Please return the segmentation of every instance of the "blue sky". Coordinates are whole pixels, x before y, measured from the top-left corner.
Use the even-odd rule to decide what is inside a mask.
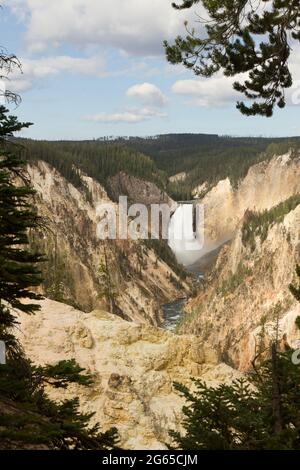
[[[87,139],[110,135],[150,135],[175,132],[195,132],[234,135],[247,135],[281,136],[300,135],[300,107],[289,98],[287,108],[283,111],[277,111],[272,119],[243,117],[235,108],[235,101],[240,97],[232,89],[230,80],[220,76],[209,79],[200,79],[181,67],[168,65],[163,56],[162,39],[170,39],[184,31],[183,23],[186,18],[192,21],[194,13],[173,11],[170,0],[72,0],[6,0],[1,15],[1,45],[21,59],[23,66],[23,75],[16,71],[11,75],[7,87],[22,94],[22,103],[17,109],[11,108],[21,119],[31,121],[36,124],[23,135],[40,139]],[[295,49],[292,59],[292,68],[296,81],[296,88],[289,93],[296,95],[296,102],[300,104],[300,80],[299,49]]]

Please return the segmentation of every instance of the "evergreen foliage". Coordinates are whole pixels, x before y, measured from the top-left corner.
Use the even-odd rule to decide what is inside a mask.
[[[298,280],[298,286],[294,286],[292,283],[289,287],[289,288],[293,296],[300,302],[300,265],[297,265],[296,269],[296,273]],[[299,327],[300,330],[300,317],[298,317],[296,323]]]
[[[99,181],[105,188],[107,185],[107,179],[121,171],[148,181],[153,181],[161,187],[166,184],[167,179],[165,175],[157,169],[151,158],[118,142],[102,141],[60,142],[34,141],[26,140],[27,157],[32,160],[43,160],[51,165],[55,168],[71,183],[79,188],[83,188],[83,183],[80,177],[80,170]]]
[[[286,104],[285,90],[291,87],[293,82],[289,64],[292,44],[300,40],[300,9],[299,0],[220,0],[182,0],[180,4],[173,3],[173,7],[177,9],[188,9],[197,4],[202,4],[205,14],[197,16],[197,20],[201,25],[200,33],[186,24],[187,33],[186,37],[178,36],[172,46],[165,40],[165,48],[168,61],[174,64],[181,63],[197,75],[204,77],[210,77],[222,70],[226,77],[240,76],[238,74],[247,74],[247,78],[243,82],[240,77],[234,84],[234,89],[244,94],[247,101],[255,101],[250,105],[244,102],[238,102],[237,107],[242,113],[249,116],[260,115],[268,117],[272,116],[275,107],[284,108]]]
[[[171,182],[167,185],[167,193],[176,200],[190,200],[192,196],[191,192],[197,186],[207,182],[207,190],[219,181],[228,177],[233,185],[237,186],[240,180],[245,177],[250,167],[257,163],[271,159],[275,155],[282,155],[292,148],[296,151],[300,146],[299,138],[280,139],[252,138],[238,138],[214,135],[192,134],[176,134],[172,135],[161,135],[154,138],[143,138],[133,137],[126,140],[126,144],[129,148],[133,148],[151,157],[159,169],[171,176],[181,173],[186,173],[186,177],[183,181]]]
[[[220,293],[224,296],[231,293],[236,289],[243,283],[244,283],[245,279],[252,274],[252,273],[251,269],[242,263],[240,262],[237,267],[236,272],[232,273],[230,273],[228,278],[224,280],[220,288]]]
[[[160,259],[164,261],[178,276],[181,280],[185,280],[188,276],[187,272],[183,266],[179,264],[173,252],[166,241],[167,240],[155,240],[149,239],[144,241],[145,246],[149,249],[152,249]]]
[[[28,248],[24,248],[28,243],[28,230],[38,225],[39,219],[37,214],[31,204],[31,200],[34,193],[22,176],[22,169],[25,163],[21,155],[21,150],[19,146],[11,144],[6,140],[15,132],[29,127],[31,123],[19,123],[16,118],[7,115],[8,111],[4,106],[0,106],[0,305],[7,302],[13,307],[29,313],[37,309],[36,305],[26,304],[19,299],[26,298],[34,300],[41,298],[33,292],[28,287],[37,286],[41,283],[40,273],[35,264],[43,259],[40,254],[31,252]],[[16,184],[16,178],[20,178],[20,184]]]
[[[255,240],[258,236],[263,243],[266,240],[270,226],[276,223],[281,223],[286,215],[297,207],[300,203],[300,194],[296,194],[288,199],[269,210],[266,210],[262,212],[248,211],[242,228],[242,239],[244,246],[249,245],[254,252],[255,248]]]
[[[277,139],[220,137],[216,135],[192,134],[159,135],[152,138],[119,138],[113,141],[101,140],[78,142],[40,142],[28,140],[23,142],[27,150],[26,156],[30,160],[43,160],[58,170],[67,180],[78,188],[88,192],[80,175],[80,170],[99,181],[105,188],[109,190],[108,179],[121,171],[145,180],[153,182],[161,189],[165,190],[174,200],[188,200],[192,198],[191,192],[197,186],[206,182],[209,188],[220,180],[229,177],[234,186],[246,175],[249,168],[258,162],[269,159],[276,154],[286,153],[287,149],[300,147],[300,139]],[[183,181],[175,182],[170,182],[168,177],[185,171],[186,177]]]
[[[293,351],[288,346],[284,352],[278,353],[276,341],[271,347],[270,358],[264,361],[245,379],[235,381],[230,385],[223,384],[217,387],[210,387],[200,380],[194,380],[195,387],[192,391],[182,384],[176,383],[175,388],[187,402],[183,409],[184,418],[182,424],[185,433],[170,431],[175,447],[186,450],[300,450],[300,382],[299,365],[295,365],[292,359]],[[298,288],[290,286],[293,294],[300,301]],[[298,265],[297,274],[300,278],[300,269]]]
[[[28,241],[28,233],[39,226],[40,220],[33,205],[34,192],[26,180],[25,162],[22,156],[22,147],[11,141],[13,133],[31,124],[18,122],[17,118],[8,115],[8,111],[3,105],[0,109],[0,340],[5,342],[7,351],[7,363],[0,366],[0,403],[8,403],[15,413],[6,412],[6,407],[1,405],[0,418],[0,435],[1,445],[10,446],[36,445],[45,444],[50,448],[61,449],[110,449],[116,446],[117,438],[117,429],[112,429],[105,433],[101,433],[98,425],[91,426],[92,415],[79,412],[79,399],[68,400],[58,403],[50,400],[45,391],[45,385],[57,388],[66,388],[69,383],[77,383],[83,387],[91,384],[92,378],[82,373],[83,371],[74,360],[70,361],[62,360],[58,364],[41,367],[33,366],[25,357],[13,333],[13,328],[17,323],[14,308],[29,314],[39,311],[39,304],[24,302],[24,299],[38,300],[42,297],[31,289],[40,285],[41,277],[38,266],[44,258],[39,254],[31,251]]]
[[[31,365],[20,352],[14,357],[9,359],[6,365],[0,366],[0,402],[6,402],[13,403],[16,408],[12,415],[4,410],[0,412],[0,435],[1,443],[5,442],[9,445],[17,444],[21,446],[28,444],[36,446],[43,444],[51,449],[62,450],[72,449],[77,450],[93,450],[110,449],[116,447],[118,438],[117,430],[113,428],[104,433],[100,432],[98,424],[91,425],[92,414],[84,414],[79,411],[79,398],[64,400],[60,403],[50,400],[45,391],[45,385],[57,388],[64,388],[70,383],[77,383],[83,386],[91,385],[92,378],[81,374],[82,370],[74,361],[62,361],[54,366],[36,367]]]

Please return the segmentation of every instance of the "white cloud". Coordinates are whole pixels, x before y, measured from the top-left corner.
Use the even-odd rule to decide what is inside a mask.
[[[137,84],[129,88],[126,93],[128,97],[135,98],[148,105],[156,106],[161,107],[165,105],[168,100],[159,88],[153,84],[149,83],[143,83],[141,84]]]
[[[128,111],[113,113],[102,113],[94,115],[85,116],[83,119],[87,121],[95,122],[110,123],[129,123],[133,124],[143,122],[155,117],[163,118],[167,115],[164,113],[158,112],[157,110],[149,108],[141,108],[143,109],[128,110]]]
[[[160,111],[160,108],[166,104],[167,99],[158,87],[150,83],[143,83],[141,84],[137,84],[129,88],[125,94],[130,98],[134,98],[141,102],[143,106],[139,108],[127,109],[121,112],[109,113],[101,113],[93,115],[84,116],[83,119],[87,121],[107,123],[130,123],[134,124],[149,120],[153,118],[163,118],[168,117],[166,113]]]
[[[188,104],[201,107],[222,106],[236,101],[241,95],[233,89],[233,82],[237,80],[237,76],[234,79],[225,77],[215,77],[208,79],[202,79],[180,80],[175,82],[172,87],[172,92],[178,95],[187,96],[189,99]]]
[[[145,120],[145,117],[139,114],[130,112],[125,112],[121,113],[115,113],[111,114],[107,113],[103,113],[95,115],[85,117],[85,120],[90,121],[96,122],[113,123],[137,123]]]
[[[238,100],[246,100],[245,96],[239,93],[232,88],[235,81],[243,81],[247,78],[247,74],[243,74],[233,77],[225,77],[219,74],[211,78],[203,79],[197,79],[179,80],[174,83],[171,90],[175,94],[188,97],[187,104],[202,107],[212,107],[225,106]],[[287,104],[300,106],[300,47],[298,43],[293,43],[293,48],[291,54],[289,65],[293,78],[293,86],[285,92]]]
[[[150,55],[163,53],[162,43],[163,39],[172,39],[179,33],[184,32],[184,19],[191,17],[195,18],[191,11],[177,11],[172,8],[170,0],[53,0],[49,1],[41,0],[6,0],[6,4],[15,14],[19,20],[25,22],[27,27],[26,40],[30,51],[41,51],[53,46],[58,46],[65,42],[79,46],[98,45],[114,47],[129,54]]]
[[[243,74],[233,77],[225,77],[219,74],[211,78],[203,79],[197,79],[179,80],[174,83],[172,87],[172,92],[177,95],[181,95],[187,97],[187,104],[200,107],[216,107],[225,106],[229,104],[234,103],[238,100],[246,100],[245,96],[232,88],[235,81],[243,81],[247,78],[247,74]],[[294,44],[290,60],[290,68],[293,78],[293,86],[285,91],[287,105],[300,105],[300,48],[299,44]]]
[[[64,73],[71,73],[88,75],[92,75],[98,77],[103,77],[107,76],[105,61],[100,57],[77,58],[64,55],[65,56],[50,57],[38,59],[21,59],[22,67],[22,74],[16,69],[12,75],[7,87],[18,93],[31,89],[39,81],[48,77],[55,76]]]
[[[290,68],[293,78],[293,85],[286,93],[286,98],[289,105],[300,106],[300,48],[299,44],[293,44],[293,49],[290,62]]]
[[[140,109],[139,112],[142,115],[146,117],[144,118],[156,117],[163,118],[167,117],[167,113],[156,110],[158,109],[145,107],[145,108]]]
[[[22,66],[22,74],[17,67],[10,76],[9,88],[18,93],[26,91],[38,85],[43,79],[56,76],[62,73],[72,73],[82,75],[88,75],[100,78],[130,76],[130,77],[159,75],[159,69],[149,66],[144,62],[134,62],[128,66],[114,71],[108,71],[105,59],[99,56],[83,57],[73,57],[64,55],[62,56],[53,56],[36,59],[20,58]],[[161,91],[153,85],[150,86],[156,89],[148,92],[149,102],[145,99],[143,103],[150,104],[150,98],[157,102],[164,102],[165,98]]]
[[[105,63],[103,59],[98,57],[79,58],[67,56],[50,57],[34,60],[25,60],[23,63],[23,71],[25,75],[28,72],[34,73],[35,76],[42,77],[52,75],[56,75],[62,72],[78,73],[88,75],[92,75],[100,77],[106,76]]]

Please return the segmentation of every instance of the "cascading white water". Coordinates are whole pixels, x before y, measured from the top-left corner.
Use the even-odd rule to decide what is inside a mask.
[[[201,229],[204,222],[204,214],[200,206],[200,211],[197,210],[196,224],[197,226],[197,234],[195,234],[193,230],[194,224],[194,206],[192,202],[191,204],[179,204],[171,219],[168,230],[168,242],[178,261],[189,269],[193,264],[199,260],[203,252],[203,240],[204,236],[201,237],[202,230]],[[182,315],[186,299],[175,299],[175,301],[163,306],[164,322],[164,327],[169,330],[174,330],[178,322]]]
[[[170,247],[176,256],[177,260],[185,266],[189,266],[196,262],[200,258],[203,247],[203,240],[200,240],[198,235],[195,235],[193,228],[193,211],[194,207],[192,203],[190,204],[180,204],[173,215],[171,219],[168,232],[169,244]]]

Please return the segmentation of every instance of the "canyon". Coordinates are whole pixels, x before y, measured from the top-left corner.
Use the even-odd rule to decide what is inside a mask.
[[[152,184],[121,173],[110,181],[110,198],[103,185],[81,173],[86,189],[77,189],[50,165],[42,161],[28,164],[28,173],[36,194],[36,206],[46,225],[31,235],[32,246],[45,251],[49,260],[44,269],[46,281],[40,291],[46,298],[40,302],[42,310],[34,317],[19,313],[16,334],[28,357],[37,365],[54,364],[62,359],[74,359],[93,376],[93,384],[89,388],[72,384],[65,390],[48,390],[54,400],[79,396],[82,411],[95,413],[94,422],[100,422],[104,430],[116,425],[120,435],[120,445],[126,449],[165,449],[170,440],[168,430],[181,430],[183,400],[174,390],[173,381],[193,387],[192,376],[212,385],[229,382],[247,375],[258,349],[266,347],[277,334],[281,345],[296,345],[300,338],[295,322],[300,314],[299,306],[289,293],[288,285],[295,280],[294,268],[300,260],[300,204],[296,202],[292,208],[287,205],[280,217],[267,222],[263,234],[252,232],[245,240],[245,227],[252,214],[267,213],[300,193],[300,157],[292,152],[254,165],[235,188],[228,179],[219,182],[196,204],[203,203],[205,210],[205,245],[199,256],[210,256],[211,250],[220,250],[212,270],[193,288],[190,278],[182,278],[176,266],[163,260],[153,248],[138,242],[117,240],[106,244],[96,239],[96,205],[101,202],[114,203],[124,189],[131,201],[136,201],[139,185],[146,203],[165,201],[176,211],[176,204]],[[109,267],[117,290],[115,314],[109,313],[107,304],[99,294],[102,287],[97,275],[100,263],[105,261],[105,256],[109,258]],[[175,332],[164,330],[161,305],[185,297],[190,297]]]
[[[82,174],[81,177],[85,185],[82,191],[69,182],[55,169],[41,160],[28,165],[28,173],[32,186],[36,192],[35,203],[44,225],[40,230],[30,234],[32,247],[45,254],[47,261],[43,267],[44,284],[41,292],[48,297],[68,303],[88,312],[97,307],[107,307],[101,295],[102,290],[100,267],[108,259],[112,286],[115,291],[115,310],[121,317],[138,322],[159,325],[162,321],[161,305],[176,298],[186,296],[190,290],[190,284],[169,266],[152,247],[140,241],[116,240],[100,241],[97,237],[97,206],[102,203],[116,205],[108,196],[103,187],[95,180]],[[148,197],[154,194],[154,198],[160,197],[161,193],[154,184],[146,186]],[[135,190],[146,185],[143,181],[135,179]],[[164,200],[174,205],[173,201],[165,195]]]
[[[223,248],[218,258],[217,264],[195,298],[190,299],[186,307],[186,312],[179,327],[181,332],[193,333],[200,337],[205,342],[215,347],[223,359],[234,367],[247,371],[251,366],[251,360],[254,358],[259,341],[259,330],[263,328],[270,341],[276,335],[267,335],[273,324],[273,331],[278,317],[280,321],[280,339],[285,339],[291,347],[293,340],[299,339],[299,333],[294,321],[300,313],[299,307],[288,288],[289,284],[295,281],[295,264],[300,261],[300,204],[296,209],[287,214],[282,222],[278,222],[269,227],[266,239],[262,241],[258,236],[254,252],[248,244],[244,245],[242,237],[242,227],[238,230],[231,244]]]
[[[272,159],[265,160],[255,165],[251,166],[246,176],[237,185],[233,185],[229,178],[219,181],[199,202],[204,206],[205,218],[205,246],[202,254],[214,249],[233,237],[246,212],[251,211],[261,212],[269,209],[288,199],[291,196],[300,192],[300,184],[299,171],[300,161],[299,152],[291,151],[284,155],[274,155]]]
[[[289,284],[295,280],[295,265],[300,262],[300,205],[297,198],[292,211],[287,207],[284,214],[277,219],[274,211],[274,220],[266,223],[262,234],[251,234],[252,243],[245,241],[244,226],[252,212],[265,214],[265,219],[274,208],[300,193],[300,155],[290,152],[282,156],[274,156],[269,162],[263,162],[251,167],[245,179],[234,189],[228,180],[222,181],[207,194],[201,202],[205,209],[205,229],[207,245],[214,247],[228,239],[232,240],[222,248],[215,267],[195,298],[191,299],[186,306],[186,312],[179,327],[179,331],[196,334],[204,341],[216,348],[221,356],[234,367],[247,371],[251,366],[251,361],[255,356],[259,341],[258,337],[262,327],[270,341],[274,335],[274,322],[279,321],[280,338],[290,345],[299,337],[294,321],[300,313],[299,308],[288,289]],[[264,224],[263,216],[260,223]]]

